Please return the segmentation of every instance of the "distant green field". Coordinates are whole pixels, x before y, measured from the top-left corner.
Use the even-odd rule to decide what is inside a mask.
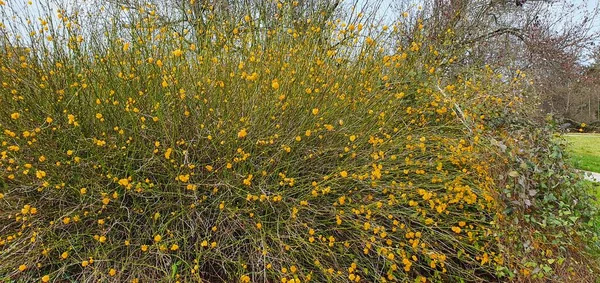
[[[600,134],[569,134],[565,136],[569,143],[569,149],[575,166],[580,169],[595,172],[600,172]]]

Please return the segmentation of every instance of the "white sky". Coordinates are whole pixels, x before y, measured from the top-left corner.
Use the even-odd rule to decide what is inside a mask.
[[[564,15],[565,11],[574,11],[571,18],[567,17],[563,17],[566,25],[581,22],[585,16],[600,5],[600,0],[554,0],[557,2],[551,6],[551,12]],[[28,5],[26,3],[29,1],[35,3],[27,9],[33,19],[39,17],[38,7],[39,3],[50,3],[50,7],[55,8],[58,6],[53,3],[72,5],[76,3],[75,5],[87,4],[94,3],[99,3],[104,2],[98,0],[94,1],[78,0],[5,0],[9,6],[15,8],[17,13]],[[414,3],[411,8],[415,9],[418,4],[429,0],[344,0],[343,3],[350,4],[357,3],[358,8],[368,2],[371,5],[380,5],[380,15],[388,14],[388,17],[393,10],[392,7],[396,6],[401,3],[409,2]],[[597,15],[589,24],[592,32],[600,33],[600,15]],[[582,54],[582,61],[585,63],[592,63],[585,58],[587,54]],[[538,3],[541,0],[530,0],[524,5],[531,5],[534,1]],[[0,9],[6,9],[6,6],[2,6]],[[571,4],[574,8],[568,9]],[[595,43],[600,45],[600,42]]]

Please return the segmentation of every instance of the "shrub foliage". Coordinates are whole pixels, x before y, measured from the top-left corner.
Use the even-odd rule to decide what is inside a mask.
[[[177,16],[194,13],[203,24],[165,23],[154,5],[103,10],[96,15],[106,21],[94,26],[65,10],[17,28],[4,21],[0,76],[0,277],[11,280],[208,281],[320,282],[459,281],[595,277],[594,259],[587,253],[596,234],[592,223],[595,212],[571,169],[563,163],[563,152],[550,127],[540,129],[528,122],[526,98],[529,84],[525,75],[503,76],[491,67],[465,68],[459,65],[450,30],[430,42],[424,20],[405,16],[390,26],[374,26],[372,18],[351,11],[324,19],[325,10],[297,12],[303,5],[288,2],[262,6],[239,6],[245,11],[228,18],[218,9],[171,11]],[[27,30],[28,40],[19,37]]]

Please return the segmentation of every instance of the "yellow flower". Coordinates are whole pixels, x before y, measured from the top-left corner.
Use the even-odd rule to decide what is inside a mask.
[[[172,151],[172,148],[168,148],[165,153],[164,155],[166,159],[170,159],[170,157],[172,153],[173,149]]]
[[[36,176],[38,179],[42,179],[43,178],[46,176],[46,172],[41,170],[37,170],[36,172]]]
[[[83,260],[81,264],[83,268],[84,267],[85,267],[89,265],[89,261],[85,260],[84,261]]]
[[[87,193],[87,189],[85,188],[81,188],[80,190],[80,194],[83,195]]]
[[[375,43],[375,42],[371,37],[367,37],[366,39],[366,43],[369,45],[374,45]]]
[[[459,233],[461,233],[461,228],[456,226],[454,226],[450,229],[453,229],[451,230],[458,234]]]
[[[68,252],[67,253],[66,251],[62,253],[61,256],[62,259],[67,259],[69,255]]]
[[[177,178],[179,181],[184,182],[184,183],[189,181],[190,175],[188,174],[184,175],[179,175]]]
[[[142,245],[141,248],[142,251],[145,252],[148,250],[148,245]]]
[[[170,249],[172,250],[170,251],[175,251],[179,249],[179,246],[177,244],[173,244]]]
[[[109,275],[111,276],[115,276],[116,274],[116,270],[112,268],[109,270]]]
[[[154,237],[154,241],[157,242],[161,241],[162,237],[161,235],[155,235]]]
[[[356,140],[356,136],[355,135],[351,135],[349,138],[351,142],[354,142]]]
[[[240,138],[241,140],[241,138],[245,138],[247,136],[247,132],[246,129],[243,129],[239,131],[237,135],[239,139]]]
[[[14,113],[13,113],[10,115],[11,119],[16,120],[20,117],[20,114],[16,112]]]
[[[50,281],[50,276],[48,275],[44,275],[41,279],[41,281],[45,283]]]
[[[271,85],[273,89],[277,90],[279,88],[279,84],[277,80],[278,79],[276,79],[272,81]]]
[[[317,108],[313,108],[312,110],[312,114],[315,115],[317,115],[319,113],[319,109]]]
[[[20,265],[18,269],[20,270],[18,271],[22,271],[21,272],[27,269],[27,266],[23,264],[24,265]]]
[[[345,177],[349,176],[348,175],[347,171],[341,171],[340,174],[340,176],[345,178]]]
[[[181,49],[177,49],[172,52],[172,54],[176,57],[178,57],[182,56],[183,53]]]
[[[243,180],[243,184],[247,186],[250,186],[251,184],[252,178],[253,180],[253,175],[251,174],[249,174],[247,178]]]
[[[45,121],[48,123],[52,123],[53,121],[54,120],[50,117],[47,117]]]

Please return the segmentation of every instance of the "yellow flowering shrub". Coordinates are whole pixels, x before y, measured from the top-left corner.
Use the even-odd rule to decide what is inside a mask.
[[[450,75],[457,55],[448,44],[430,44],[420,19],[411,24],[406,16],[389,26],[376,27],[370,18],[357,14],[325,17],[327,11],[303,12],[300,1],[264,2],[268,12],[249,5],[242,13],[225,16],[218,8],[184,0],[182,9],[171,11],[176,16],[194,15],[201,23],[183,21],[166,22],[157,3],[129,7],[106,4],[95,15],[102,24],[93,27],[74,11],[60,10],[25,25],[35,45],[23,48],[14,31],[2,24],[1,28],[16,38],[0,42],[0,205],[0,278],[44,282],[56,280],[96,281],[317,282],[491,281],[526,278],[552,278],[552,272],[538,272],[510,253],[517,243],[514,226],[504,211],[513,202],[504,190],[510,187],[499,168],[510,170],[513,161],[504,147],[532,149],[537,143],[512,143],[509,128],[498,123],[508,116],[522,116],[528,81],[506,80],[489,66]],[[550,257],[545,266],[559,266],[559,246],[529,241],[539,255],[525,257],[537,264]],[[408,24],[420,27],[406,34]],[[451,43],[450,32],[442,38]]]

